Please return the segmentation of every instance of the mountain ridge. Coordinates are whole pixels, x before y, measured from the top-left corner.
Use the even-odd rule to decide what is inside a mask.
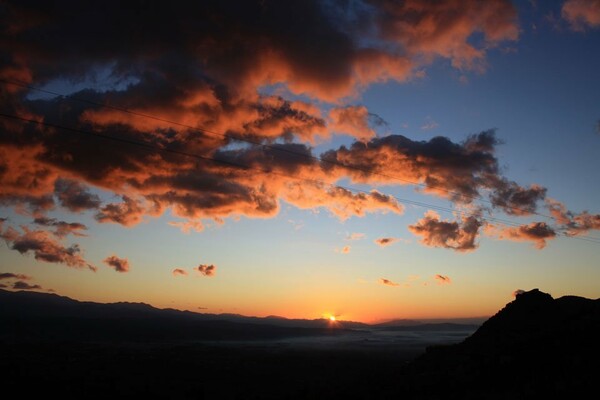
[[[477,331],[460,343],[448,346],[434,346],[427,349],[426,353],[413,361],[401,376],[406,397],[411,399],[448,398],[448,393],[452,394],[451,398],[495,399],[522,398],[576,398],[595,387],[600,368],[597,362],[600,351],[597,335],[600,330],[600,299],[591,299],[575,296],[564,296],[557,299],[537,288],[517,295],[515,299],[486,321]]]

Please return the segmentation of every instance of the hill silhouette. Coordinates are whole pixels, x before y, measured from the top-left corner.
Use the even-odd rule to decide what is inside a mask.
[[[594,300],[569,295],[554,300],[551,295],[535,289],[518,295],[515,299],[487,321],[472,335],[460,344],[427,348],[427,352],[409,365],[399,377],[404,398],[423,399],[454,398],[459,399],[498,399],[579,398],[589,390],[595,390],[600,370],[598,362],[600,351],[598,336],[600,329],[600,299]]]
[[[352,332],[351,327],[367,326],[357,322],[344,322],[336,325],[334,330],[326,319],[308,320],[291,320],[275,317],[260,318],[229,314],[205,314],[169,309],[159,309],[143,303],[132,303],[124,302],[104,304],[91,302],[82,302],[54,294],[21,291],[15,292],[0,290],[0,340],[11,341],[121,341],[144,342],[198,340],[266,340],[279,338],[324,335],[333,335]]]

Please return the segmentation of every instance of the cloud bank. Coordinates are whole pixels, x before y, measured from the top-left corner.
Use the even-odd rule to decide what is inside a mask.
[[[546,197],[547,188],[534,184],[524,186],[503,176],[496,153],[500,142],[494,130],[483,130],[457,142],[441,135],[427,140],[414,140],[396,133],[378,137],[376,128],[386,122],[356,101],[370,85],[391,81],[404,82],[422,78],[430,66],[440,59],[461,73],[486,71],[488,51],[518,39],[519,31],[515,6],[508,0],[492,0],[483,2],[358,0],[353,2],[211,0],[202,2],[181,2],[121,7],[111,0],[102,7],[69,2],[6,2],[0,21],[2,36],[11,38],[0,51],[0,79],[40,86],[59,84],[86,102],[58,97],[31,97],[34,91],[17,85],[1,83],[3,112],[12,117],[0,119],[0,205],[34,218],[46,231],[29,229],[1,231],[10,248],[45,262],[58,262],[73,267],[92,266],[83,259],[78,245],[63,246],[60,241],[70,235],[83,235],[86,225],[49,218],[48,212],[90,213],[97,223],[110,223],[130,227],[169,213],[182,220],[172,224],[187,232],[203,230],[207,221],[247,218],[272,218],[278,215],[284,202],[300,209],[323,209],[341,221],[374,213],[403,214],[404,206],[395,198],[376,189],[362,192],[339,186],[343,182],[359,185],[411,185],[429,195],[444,198],[462,206],[474,206],[486,198],[493,209],[517,217],[534,215]],[[451,222],[429,213],[408,228],[426,245],[464,252],[475,250],[482,221],[477,215]],[[562,7],[565,18],[594,25],[595,2],[569,1]],[[597,227],[595,214],[570,214],[569,234],[575,235]],[[346,144],[317,153],[315,146],[336,134],[347,136]],[[118,271],[127,272],[128,264],[110,258],[103,261]],[[501,237],[513,240],[521,233],[512,232]],[[163,23],[176,20],[176,26]]]

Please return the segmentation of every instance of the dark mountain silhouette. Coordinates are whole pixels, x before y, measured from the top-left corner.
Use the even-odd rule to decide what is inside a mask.
[[[228,313],[222,314],[199,313],[172,309],[159,309],[144,303],[117,302],[108,304],[78,301],[61,295],[27,291],[10,292],[0,289],[0,318],[18,320],[20,325],[49,323],[59,320],[63,323],[90,325],[95,321],[110,319],[113,325],[151,324],[153,319],[157,327],[164,323],[174,324],[173,329],[178,328],[177,324],[192,325],[199,329],[203,326],[239,328],[239,335],[233,335],[238,339],[243,339],[242,327],[246,324],[255,325],[267,325],[277,331],[272,336],[295,336],[295,331],[280,328],[298,328],[298,336],[318,334],[325,332],[347,332],[354,329],[368,330],[372,329],[425,331],[474,331],[478,326],[473,324],[435,323],[425,323],[414,320],[395,320],[374,325],[352,321],[336,321],[333,325],[329,319],[290,319],[278,316],[256,317]],[[216,337],[205,332],[195,338],[199,340]],[[167,340],[166,331],[166,327],[162,327],[162,336]],[[173,339],[183,339],[182,333],[177,333]],[[193,338],[195,331],[190,331],[186,337]],[[101,332],[96,332],[93,336],[99,340]],[[5,326],[4,330],[0,326],[0,334],[10,328]],[[42,329],[38,336],[42,339],[44,330]],[[159,336],[149,339],[158,340]],[[227,334],[223,339],[231,337]]]
[[[289,320],[285,319],[248,317],[232,314],[204,314],[168,309],[158,309],[143,303],[130,303],[124,302],[105,304],[90,302],[82,302],[54,294],[21,291],[15,292],[0,290],[0,339],[14,341],[47,340],[75,341],[88,340],[132,341],[231,340],[261,340],[294,337],[351,333],[350,327],[365,326],[365,324],[350,322],[339,323],[334,326],[324,319],[312,320]]]
[[[600,374],[598,334],[600,330],[600,301],[571,296],[554,299],[550,295],[535,289],[518,295],[516,299],[483,324],[477,331],[463,342],[457,345],[432,347],[407,367],[399,377],[403,398],[424,399],[503,399],[580,398],[588,390],[595,391],[597,379]]]

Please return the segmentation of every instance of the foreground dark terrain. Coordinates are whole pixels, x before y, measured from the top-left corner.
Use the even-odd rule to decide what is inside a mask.
[[[227,315],[215,316],[156,309],[146,305],[121,303],[105,305],[79,302],[59,296],[34,293],[0,291],[0,379],[6,385],[21,388],[24,395],[59,395],[63,398],[122,398],[141,395],[147,398],[232,399],[312,399],[329,398],[374,399],[398,398],[429,399],[445,398],[500,399],[575,397],[593,387],[600,370],[598,366],[599,345],[596,338],[600,324],[600,301],[574,297],[555,299],[536,290],[520,295],[463,342],[454,345],[475,330],[476,326],[451,324],[368,325],[357,323],[331,324],[323,320],[289,320],[277,318],[261,319]]]

